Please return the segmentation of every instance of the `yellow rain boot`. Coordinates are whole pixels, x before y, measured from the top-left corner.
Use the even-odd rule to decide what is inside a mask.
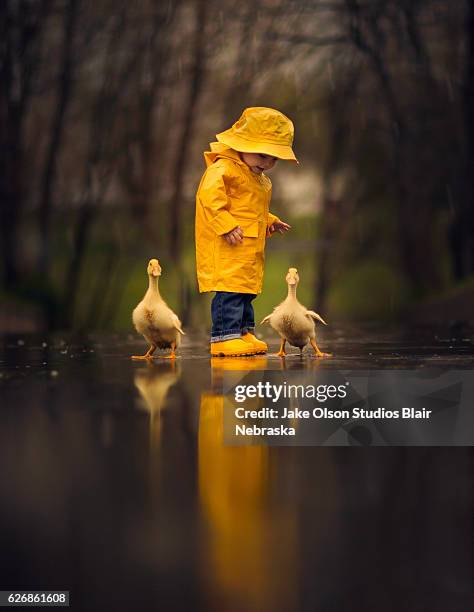
[[[210,344],[210,351],[212,357],[221,356],[225,357],[232,356],[251,356],[256,354],[256,350],[253,344],[245,342],[241,339],[233,339],[219,342],[214,342]]]
[[[256,354],[262,354],[268,352],[268,347],[266,343],[257,339],[254,335],[248,332],[240,338],[245,342],[253,345],[255,349]]]

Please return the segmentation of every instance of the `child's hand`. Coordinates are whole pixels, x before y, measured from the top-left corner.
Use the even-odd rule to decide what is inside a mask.
[[[274,222],[269,228],[269,235],[271,235],[277,231],[282,234],[283,234],[290,229],[292,229],[290,225],[282,221],[278,222]]]
[[[223,234],[223,236],[229,245],[235,245],[243,242],[243,232],[240,226],[238,226],[226,234]]]

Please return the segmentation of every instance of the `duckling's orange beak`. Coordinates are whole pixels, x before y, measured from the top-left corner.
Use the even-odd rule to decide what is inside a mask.
[[[290,285],[295,285],[298,283],[299,279],[298,273],[296,268],[290,268],[286,276],[286,282]]]
[[[161,275],[161,267],[158,260],[156,259],[151,259],[148,264],[148,274],[154,277],[157,277]]]

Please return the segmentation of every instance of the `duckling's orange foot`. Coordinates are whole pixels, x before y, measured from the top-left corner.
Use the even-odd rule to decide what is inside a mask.
[[[172,359],[173,361],[176,357],[175,353],[176,347],[176,343],[172,342],[171,345],[171,351],[169,355],[159,355],[159,358],[168,359]]]
[[[332,353],[323,353],[319,348],[316,343],[314,339],[310,339],[310,343],[314,351],[315,355],[315,357],[320,358],[327,358],[332,357]]]
[[[280,347],[279,351],[276,355],[280,357],[285,357],[286,355],[285,349],[286,343],[286,339],[282,337],[281,336]]]
[[[141,356],[137,356],[133,355],[132,354],[131,359],[136,360],[145,360],[149,361],[153,359],[153,356],[152,356],[156,349],[156,346],[152,345],[151,345],[146,354]]]

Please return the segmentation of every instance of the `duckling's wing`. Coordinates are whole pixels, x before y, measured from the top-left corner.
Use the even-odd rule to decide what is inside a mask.
[[[173,312],[172,317],[172,321],[173,327],[177,329],[182,335],[186,335],[184,331],[182,330],[181,326],[181,322],[177,316]]]
[[[283,301],[282,303],[274,307],[272,313],[271,313],[264,318],[260,323],[261,324],[268,322],[273,315],[275,315],[280,312],[280,308],[284,303]]]
[[[319,314],[315,312],[310,310],[306,310],[305,315],[310,317],[316,320],[318,320],[325,325],[327,325],[327,324]]]

